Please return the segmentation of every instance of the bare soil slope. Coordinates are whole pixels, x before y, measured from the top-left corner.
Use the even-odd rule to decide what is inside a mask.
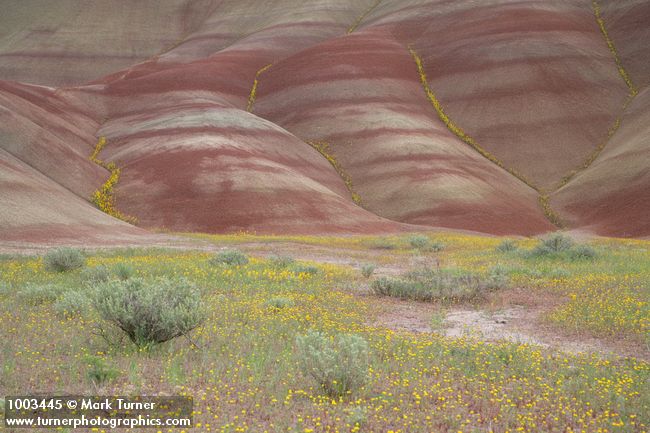
[[[130,226],[98,212],[88,199],[110,176],[110,171],[88,159],[100,135],[109,141],[98,157],[121,169],[114,195],[120,212],[138,218],[140,227],[203,232],[246,231],[282,233],[365,232],[398,231],[427,226],[458,228],[498,234],[530,235],[554,230],[557,223],[602,234],[648,237],[649,187],[647,76],[650,69],[650,52],[643,41],[650,27],[650,10],[643,1],[503,1],[381,0],[237,1],[183,0],[133,3],[29,0],[4,4],[0,25],[0,141],[2,168],[2,236],[49,236],[37,226],[49,222],[122,231]],[[33,190],[55,191],[36,204]],[[49,215],[39,209],[55,197],[56,204]]]

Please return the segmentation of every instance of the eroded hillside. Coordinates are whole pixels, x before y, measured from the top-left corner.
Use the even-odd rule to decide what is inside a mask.
[[[248,231],[281,233],[370,232],[407,230],[414,225],[474,230],[488,233],[532,235],[562,227],[618,236],[650,236],[650,148],[648,140],[650,45],[650,4],[643,1],[546,0],[542,1],[404,1],[388,0],[234,1],[184,0],[134,3],[69,0],[65,2],[26,1],[4,5],[0,28],[0,238],[9,239],[73,237],[77,233],[125,236],[155,228],[209,232]],[[139,229],[97,210],[91,198],[103,186],[118,215],[137,222]],[[107,143],[96,148],[101,136]]]

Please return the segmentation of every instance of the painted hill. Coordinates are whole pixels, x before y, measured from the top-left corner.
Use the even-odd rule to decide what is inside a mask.
[[[538,234],[560,226],[616,236],[650,236],[650,95],[647,90],[650,73],[650,25],[650,3],[639,0],[484,1],[365,0],[253,1],[168,0],[135,2],[66,0],[58,3],[30,0],[4,6],[0,29],[0,238],[16,240],[93,234],[127,236],[158,227],[177,231],[305,233],[339,232],[362,233],[403,230],[416,226],[456,228],[499,234]],[[137,222],[139,229],[114,217]]]

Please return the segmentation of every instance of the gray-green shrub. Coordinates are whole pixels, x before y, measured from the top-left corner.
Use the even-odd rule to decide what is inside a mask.
[[[310,330],[306,334],[296,337],[296,343],[300,366],[303,373],[313,378],[328,396],[335,398],[351,393],[364,385],[368,378],[368,370],[369,358],[368,344],[361,336],[353,334],[341,334],[331,337],[317,331]]]
[[[376,268],[377,267],[373,264],[363,264],[361,267],[361,273],[365,278],[369,278],[374,272]]]
[[[409,245],[413,248],[422,249],[426,249],[430,243],[430,239],[426,236],[422,235],[412,235],[407,239],[409,243]]]
[[[445,248],[445,244],[439,241],[433,241],[428,237],[424,235],[413,235],[408,238],[409,245],[413,248],[415,248],[423,252],[436,252],[441,251]]]
[[[554,255],[570,250],[574,245],[574,241],[569,237],[560,232],[556,232],[548,236],[540,241],[537,246],[534,247],[530,254],[534,257]]]
[[[108,281],[111,277],[111,273],[108,267],[104,265],[98,265],[91,268],[86,268],[81,271],[81,279],[86,282],[92,284]]]
[[[0,281],[0,295],[3,296],[9,295],[11,291],[11,286],[9,283],[2,281]]]
[[[82,291],[76,290],[71,290],[66,292],[53,303],[53,308],[59,317],[74,317],[82,314],[91,308],[91,301],[88,295]]]
[[[496,289],[505,287],[509,282],[510,278],[509,277],[510,269],[502,265],[495,265],[489,269],[487,276],[485,279],[485,287],[488,289]]]
[[[293,272],[296,274],[303,274],[314,275],[318,273],[319,271],[318,267],[317,267],[313,265],[308,265],[298,264],[293,267]]]
[[[224,250],[216,254],[210,261],[211,264],[216,265],[224,264],[234,266],[242,266],[248,264],[249,260],[245,254],[238,250]]]
[[[518,248],[514,240],[507,239],[503,241],[496,247],[496,251],[503,253],[505,253],[517,251]]]
[[[594,259],[597,255],[596,251],[592,246],[581,244],[576,246],[571,250],[569,252],[569,256],[573,259]]]
[[[113,266],[113,273],[121,280],[126,280],[132,277],[135,273],[135,269],[132,265],[123,262],[119,262]]]
[[[424,268],[411,271],[399,277],[382,277],[372,282],[371,287],[373,294],[413,300],[428,301],[437,300],[450,303],[480,300],[491,290],[504,286],[507,282],[507,276],[501,270],[495,269],[486,276],[482,276],[469,272],[450,269],[435,269]]]
[[[43,256],[43,262],[46,270],[53,272],[64,272],[80,268],[85,265],[85,256],[80,250],[73,248],[63,247],[50,250]]]
[[[569,237],[561,233],[553,233],[539,242],[532,250],[524,255],[533,258],[545,257],[550,258],[559,258],[571,260],[592,259],[596,257],[597,253],[591,246],[583,244],[577,244]]]
[[[52,283],[30,283],[23,287],[18,293],[18,298],[27,304],[34,306],[54,301],[66,290],[62,287]]]
[[[93,305],[103,319],[116,326],[124,332],[133,343],[140,347],[148,347],[154,344],[164,342],[188,333],[200,325],[204,319],[205,313],[201,305],[200,294],[195,285],[182,278],[168,278],[163,277],[153,280],[145,280],[137,278],[110,281],[98,285],[93,301]]]
[[[279,310],[285,308],[291,307],[295,305],[294,301],[290,298],[284,297],[275,297],[268,299],[265,303],[266,306],[272,309]]]
[[[278,269],[284,269],[291,266],[295,263],[295,259],[289,256],[285,255],[272,255],[267,258],[272,266]]]
[[[385,238],[381,238],[377,239],[373,239],[369,244],[371,249],[386,250],[392,250],[397,248],[397,246],[394,242],[389,239]]]
[[[444,250],[445,246],[445,244],[439,241],[434,241],[436,242],[431,242],[426,249],[427,251],[438,252]]]
[[[348,423],[353,426],[360,427],[367,422],[368,414],[368,408],[361,406],[356,406],[348,411],[348,415],[347,419]]]

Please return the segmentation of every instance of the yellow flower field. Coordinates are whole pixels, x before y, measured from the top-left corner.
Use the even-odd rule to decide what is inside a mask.
[[[50,393],[120,395],[184,394],[193,396],[195,403],[195,431],[208,432],[597,432],[646,432],[650,423],[650,364],[641,359],[585,354],[569,354],[528,344],[448,338],[436,333],[397,332],[376,324],[377,309],[372,297],[349,289],[363,283],[357,271],[345,266],[317,263],[317,272],[301,272],[297,265],[281,266],[271,260],[252,256],[245,266],[228,266],[211,263],[212,252],[130,249],[90,254],[83,269],[60,273],[47,272],[40,257],[3,257],[0,261],[0,389],[4,395]],[[395,260],[419,254],[433,256],[445,266],[471,269],[484,274],[493,265],[505,266],[514,285],[557,296],[560,301],[545,319],[559,331],[576,329],[603,338],[627,337],[646,345],[649,330],[648,289],[650,266],[647,242],[603,240],[592,243],[599,255],[592,261],[530,258],[522,254],[495,251],[503,239],[443,233],[428,236],[446,246],[441,253],[414,252],[405,237],[393,237]],[[182,277],[198,286],[208,317],[188,338],[177,338],[145,350],[136,348],[100,318],[89,301],[87,308],[70,315],[57,308],[57,302],[70,290],[92,299],[92,284],[85,283],[86,269],[128,263],[135,271],[131,278]],[[299,368],[296,337],[314,328],[328,335],[357,334],[369,343],[368,379],[365,385],[337,398],[329,396]],[[343,247],[355,251],[370,251],[376,239],[367,237],[330,239],[294,237],[289,242]],[[118,373],[101,384],[90,379],[88,357],[99,358]],[[266,241],[251,234],[236,236],[194,236],[219,245]],[[534,247],[535,240],[514,240],[520,250]],[[34,285],[49,285],[53,295],[33,290]],[[269,299],[286,299],[286,307],[272,307]]]

